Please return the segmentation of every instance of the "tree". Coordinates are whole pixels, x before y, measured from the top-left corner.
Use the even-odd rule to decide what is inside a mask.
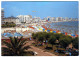
[[[59,34],[57,33],[53,35],[57,38],[58,41],[60,39],[58,38],[67,37],[63,34]]]
[[[6,22],[5,25],[8,25],[8,22]]]
[[[38,37],[38,33],[32,33],[32,36],[34,40],[37,40]]]
[[[52,49],[54,44],[55,44],[56,38],[54,36],[50,36],[49,41],[48,42],[52,45]]]
[[[72,43],[74,48],[79,49],[79,38],[77,37],[74,39],[73,39]]]
[[[25,46],[26,42],[27,39],[21,39],[23,38],[22,36],[19,40],[18,37],[13,37],[15,38],[10,37],[10,42],[3,41],[3,42],[6,47],[2,47],[2,56],[24,56],[25,54],[28,55],[28,51],[25,51],[29,48],[31,48],[29,46]]]
[[[39,36],[38,34],[38,41],[39,41],[43,42],[44,38],[44,36],[40,34]]]
[[[7,22],[3,25],[1,26],[4,27],[15,27],[17,25],[15,23],[11,22]]]
[[[55,34],[56,39],[59,40],[60,36],[60,34]]]
[[[35,41],[35,42],[38,46],[38,38],[39,32],[35,33],[32,33],[32,36]]]
[[[64,37],[66,38],[60,38],[59,41],[60,45],[66,49],[67,46],[71,43],[71,39],[68,37]]]

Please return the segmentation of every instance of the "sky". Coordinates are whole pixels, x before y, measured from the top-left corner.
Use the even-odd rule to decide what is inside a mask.
[[[42,19],[45,17],[49,16],[52,17],[64,17],[62,18],[66,17],[73,18],[78,18],[79,16],[78,17],[79,13],[79,9],[78,2],[77,1],[73,2],[67,2],[69,1],[65,2],[38,2],[40,1],[36,2],[29,2],[23,1],[25,2],[21,2],[17,1],[19,2],[15,1],[17,2],[13,1],[9,2],[11,1],[2,1],[1,4],[1,8],[5,8],[4,9],[5,14],[4,12],[5,17],[15,16],[13,17],[15,17],[19,15],[32,15],[32,17],[37,16],[35,17],[40,17]]]

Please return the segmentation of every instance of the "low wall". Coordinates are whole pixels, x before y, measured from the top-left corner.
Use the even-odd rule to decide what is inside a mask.
[[[9,30],[16,30],[16,32],[23,32],[27,30],[31,30],[31,28],[1,28],[1,33],[4,33],[4,31]]]

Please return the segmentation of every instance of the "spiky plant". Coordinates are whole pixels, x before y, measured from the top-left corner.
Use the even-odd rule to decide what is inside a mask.
[[[29,52],[26,50],[31,47],[28,46],[25,46],[26,42],[27,39],[21,39],[24,37],[17,38],[19,37],[13,37],[15,38],[10,37],[10,42],[3,41],[3,42],[6,47],[2,47],[2,56],[22,56],[26,55],[26,56],[31,52]]]

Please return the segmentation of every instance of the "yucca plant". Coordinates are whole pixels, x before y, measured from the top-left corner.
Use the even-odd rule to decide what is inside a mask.
[[[10,37],[10,42],[3,41],[3,44],[7,47],[2,47],[2,56],[22,56],[26,55],[26,56],[31,52],[27,51],[27,49],[31,48],[29,46],[25,46],[27,39],[21,39],[24,37],[17,38],[19,37],[13,37],[15,38]],[[32,54],[31,53],[31,55],[32,55]]]

